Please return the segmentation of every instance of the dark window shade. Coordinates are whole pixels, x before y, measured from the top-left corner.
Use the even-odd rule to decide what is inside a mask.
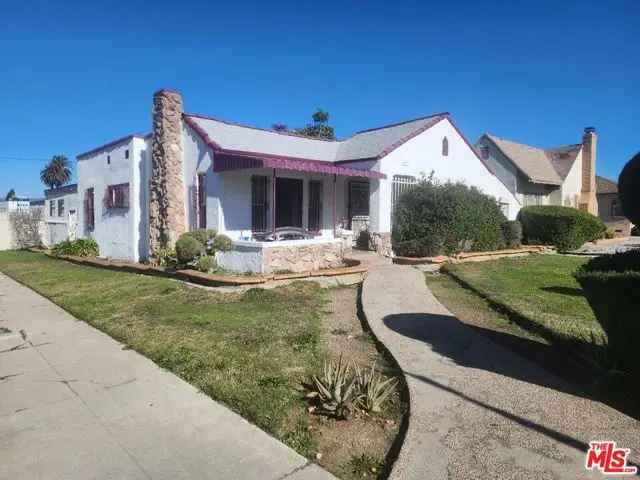
[[[197,208],[198,224],[198,228],[206,228],[206,174],[198,174],[197,181]]]
[[[320,232],[322,225],[322,181],[309,181],[309,196],[308,219],[308,229],[312,232]]]
[[[269,184],[267,176],[252,176],[251,180],[252,202],[252,232],[264,232],[267,230],[268,208],[269,210],[268,200]]]

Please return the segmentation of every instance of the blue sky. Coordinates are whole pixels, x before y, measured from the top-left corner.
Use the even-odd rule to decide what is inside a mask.
[[[0,195],[13,187],[21,195],[42,196],[39,172],[48,157],[61,152],[70,157],[128,133],[149,131],[152,93],[163,86],[183,92],[186,111],[267,127],[278,121],[294,127],[305,124],[318,106],[328,110],[339,137],[346,137],[355,131],[447,110],[473,143],[484,131],[533,145],[550,146],[580,142],[584,126],[595,126],[599,134],[598,172],[615,179],[625,162],[640,149],[640,1],[405,2],[401,1],[333,2],[197,2],[133,1],[119,2],[33,1],[0,2],[0,114]]]

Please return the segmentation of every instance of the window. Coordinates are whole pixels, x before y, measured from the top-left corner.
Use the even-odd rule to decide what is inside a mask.
[[[251,204],[252,209],[251,213],[252,217],[252,232],[265,232],[267,229],[268,207],[268,197],[269,187],[268,177],[264,176],[252,176],[251,181],[252,205]]]
[[[481,158],[485,160],[489,158],[489,147],[485,145],[481,145],[479,148]]]
[[[499,202],[499,205],[500,209],[506,218],[509,218],[509,204],[506,202]]]
[[[125,151],[125,159],[128,159],[129,157],[129,151],[127,148]]]
[[[611,204],[611,216],[613,217],[617,217],[624,216],[622,211],[620,202],[617,200],[613,200]]]
[[[57,203],[58,213],[58,217],[60,217],[64,216],[65,210],[64,203],[64,199],[59,199]]]
[[[128,182],[123,184],[113,185],[108,186],[106,191],[105,202],[105,207],[109,209],[117,209],[129,208],[129,186]]]
[[[200,172],[197,177],[197,204],[196,206],[197,210],[198,228],[206,228],[206,175]]]
[[[323,185],[321,181],[309,181],[309,195],[308,218],[308,230],[312,232],[320,232],[322,225],[322,197]]]
[[[412,176],[400,175],[394,175],[392,182],[392,205],[391,203],[392,216],[396,205],[401,195],[408,190],[417,183],[416,178]]]
[[[49,215],[50,217],[54,217],[55,215],[55,200],[50,200],[49,203]]]
[[[107,164],[110,165],[111,161],[110,155],[107,155]]]
[[[526,206],[535,206],[542,205],[543,203],[544,195],[540,194],[525,194],[523,200],[523,205]]]
[[[86,230],[90,232],[94,230],[95,225],[94,206],[94,188],[90,188],[85,191],[84,207],[84,211],[85,225]]]
[[[444,156],[448,156],[449,152],[449,143],[447,137],[444,137],[442,141],[442,155]]]

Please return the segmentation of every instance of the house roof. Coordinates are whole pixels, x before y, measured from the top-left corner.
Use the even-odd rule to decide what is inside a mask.
[[[539,148],[515,142],[489,134],[484,134],[522,173],[526,175],[529,180],[535,183],[554,185],[561,185],[568,174],[583,145],[575,144],[546,149]]]
[[[107,143],[95,148],[77,155],[75,159],[81,160],[95,154],[100,152],[114,147],[118,145],[130,142],[134,138],[138,138],[145,139],[151,136],[151,133],[147,134],[138,133],[134,133]]]
[[[429,128],[448,116],[446,112],[404,122],[359,132],[344,140],[325,140],[303,136],[286,132],[279,132],[251,127],[196,114],[184,114],[185,121],[215,150],[261,154],[306,160],[334,162],[381,158],[414,136]]]
[[[44,189],[45,198],[49,199],[50,198],[58,197],[58,196],[77,193],[77,184],[71,184],[60,187],[49,189]]]
[[[618,194],[618,184],[615,182],[604,177],[596,176],[596,194]]]

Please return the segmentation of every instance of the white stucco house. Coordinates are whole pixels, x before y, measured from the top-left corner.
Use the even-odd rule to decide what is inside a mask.
[[[209,227],[227,235],[234,241],[234,249],[218,256],[219,265],[234,270],[264,272],[331,267],[342,255],[345,235],[356,225],[368,225],[376,250],[389,255],[394,203],[403,190],[432,171],[438,180],[463,181],[496,198],[509,218],[514,219],[521,205],[517,192],[506,187],[496,174],[492,164],[478,155],[456,126],[448,112],[361,131],[343,140],[324,140],[243,125],[183,111],[182,96],[176,91],[162,90],[154,93],[152,133],[127,136],[77,156],[79,209],[78,235],[95,237],[103,256],[137,261],[147,259],[155,249],[174,242],[183,231]],[[294,227],[304,233],[305,239],[279,239],[278,233],[282,227]]]
[[[45,190],[44,211],[44,221],[46,225],[46,237],[44,240],[46,244],[53,245],[62,241],[75,239],[76,235],[78,203],[77,184],[72,184]]]
[[[594,127],[587,127],[585,131],[581,143],[543,149],[505,139],[486,133],[480,137],[476,144],[480,157],[487,162],[498,177],[523,206],[536,205],[556,205],[569,206],[582,209],[596,215],[598,214],[598,203],[596,197],[596,156],[597,136]]]

